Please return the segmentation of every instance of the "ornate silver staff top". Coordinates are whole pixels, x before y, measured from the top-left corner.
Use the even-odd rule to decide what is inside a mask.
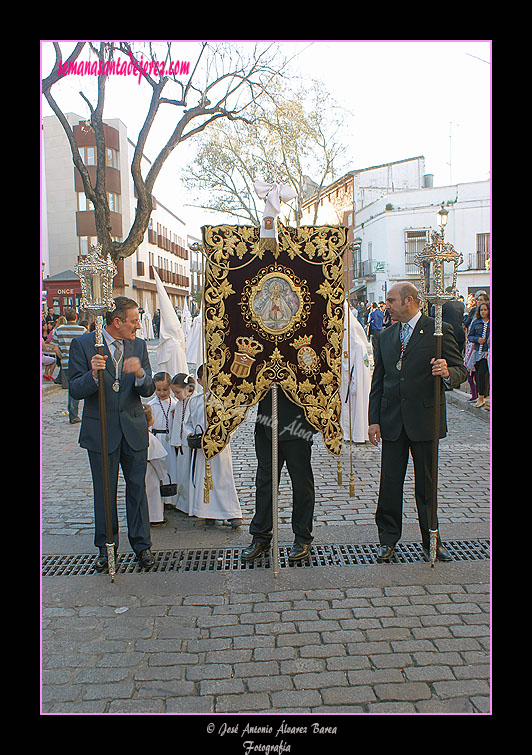
[[[456,286],[458,266],[463,262],[463,255],[455,250],[453,244],[444,241],[444,224],[443,219],[448,213],[442,208],[438,214],[441,216],[441,234],[435,231],[430,231],[431,241],[426,244],[421,251],[415,255],[414,262],[419,267],[421,274],[420,298],[435,305],[436,322],[435,335],[442,335],[442,324],[441,307],[445,302],[457,298]]]
[[[89,246],[89,254],[73,268],[80,278],[82,293],[80,307],[96,316],[96,346],[103,346],[103,336],[102,332],[103,316],[106,311],[113,308],[114,304],[112,293],[112,280],[117,273],[117,269],[109,254],[105,260],[100,254],[102,248],[101,244]]]

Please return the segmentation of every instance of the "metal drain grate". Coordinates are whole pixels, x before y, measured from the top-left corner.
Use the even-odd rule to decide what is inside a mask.
[[[241,560],[242,547],[212,549],[189,549],[154,552],[155,563],[148,573],[175,572],[198,572],[229,571],[267,568],[271,567],[271,551],[252,562],[245,562]],[[378,544],[334,544],[312,545],[310,557],[300,562],[293,563],[288,560],[289,546],[279,546],[279,559],[280,567],[298,568],[364,565],[376,564]],[[93,575],[98,573],[94,568],[95,554],[82,555],[43,555],[43,576]],[[448,541],[444,543],[453,561],[475,561],[489,559],[489,540],[485,539],[462,541]],[[400,542],[396,546],[393,563],[414,563],[426,561],[421,544],[417,543]],[[133,552],[117,556],[116,574],[145,572],[139,565]]]

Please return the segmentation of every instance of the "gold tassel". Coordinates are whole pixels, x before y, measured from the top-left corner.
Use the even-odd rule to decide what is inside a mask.
[[[349,493],[350,497],[353,497],[355,494],[354,478],[352,470],[351,469],[350,484]]]
[[[267,251],[277,252],[277,242],[275,238],[259,238],[259,249],[262,251],[266,250]]]
[[[338,457],[337,462],[337,481],[339,486],[343,485],[342,484],[342,470],[340,460]]]
[[[204,481],[204,502],[209,504],[210,498],[209,491],[213,489],[213,485],[212,476],[210,469],[210,465],[208,461],[206,461]]]

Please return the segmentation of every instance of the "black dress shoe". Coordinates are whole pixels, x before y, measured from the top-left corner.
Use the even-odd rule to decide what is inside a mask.
[[[94,564],[94,567],[99,573],[108,567],[107,546],[99,546],[99,554]],[[115,547],[115,563],[117,558],[118,552],[116,544]]]
[[[257,558],[264,553],[268,551],[270,547],[269,543],[265,543],[260,541],[254,541],[250,546],[242,550],[241,557],[243,561],[251,561]]]
[[[155,563],[155,559],[149,547],[139,553],[137,557],[141,567],[147,569],[152,567]]]
[[[99,554],[95,561],[94,568],[99,572],[103,571],[108,565],[107,552],[106,548],[100,548]]]
[[[395,545],[380,545],[378,548],[377,555],[376,559],[378,563],[387,563],[391,562],[394,554],[395,549]]]
[[[447,562],[453,561],[451,556],[444,546],[440,543],[437,547],[436,554],[436,561]],[[430,548],[422,544],[422,549],[426,559],[430,562]]]
[[[299,561],[309,556],[310,554],[311,544],[307,543],[295,542],[291,548],[288,554],[288,561]]]

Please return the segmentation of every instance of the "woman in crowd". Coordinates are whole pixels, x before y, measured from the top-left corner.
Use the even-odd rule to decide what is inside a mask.
[[[489,395],[489,360],[490,338],[490,307],[489,302],[482,302],[478,305],[475,318],[472,322],[468,334],[468,341],[473,343],[473,350],[467,366],[470,369],[474,368],[476,373],[476,377],[478,396],[475,406],[480,407],[485,405],[489,408],[486,399]]]

